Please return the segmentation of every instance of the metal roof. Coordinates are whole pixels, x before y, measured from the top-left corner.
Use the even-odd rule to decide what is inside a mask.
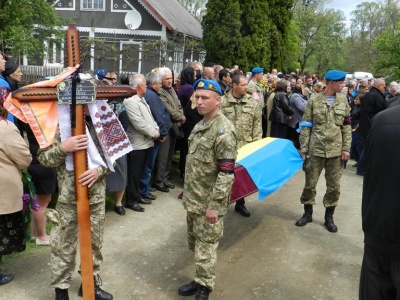
[[[171,31],[174,31],[201,39],[202,37],[202,28],[200,22],[194,17],[176,0],[138,0],[138,2],[142,4],[151,13],[164,25]]]

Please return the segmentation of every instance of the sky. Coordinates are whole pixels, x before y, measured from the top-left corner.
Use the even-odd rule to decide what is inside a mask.
[[[343,11],[345,15],[347,20],[346,19],[348,26],[350,23],[351,15],[351,12],[355,10],[357,5],[362,3],[363,2],[373,2],[370,0],[331,0],[331,3],[326,6],[330,7]]]

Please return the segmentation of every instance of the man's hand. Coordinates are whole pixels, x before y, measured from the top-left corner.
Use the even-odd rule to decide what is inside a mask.
[[[88,137],[85,135],[76,135],[78,136],[73,136],[69,138],[62,142],[61,146],[64,151],[68,153],[74,152],[87,149],[88,145]]]
[[[215,224],[218,220],[218,210],[214,210],[208,209],[207,208],[205,218],[207,222],[211,224]]]
[[[301,156],[303,160],[303,163],[305,161],[307,157],[307,153],[301,153]]]
[[[347,151],[342,151],[341,154],[341,159],[344,161],[348,161],[350,158],[350,153]]]
[[[162,136],[164,137],[160,137],[159,140],[161,143],[165,142],[166,138],[166,136]]]
[[[84,172],[83,174],[79,176],[79,183],[83,185],[84,186],[88,185],[89,188],[94,184],[99,177],[98,171],[97,168],[93,168]]]

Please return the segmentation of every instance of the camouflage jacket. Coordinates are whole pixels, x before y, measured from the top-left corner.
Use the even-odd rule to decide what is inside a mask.
[[[231,122],[220,112],[215,117],[206,123],[202,119],[193,129],[188,139],[189,145],[189,149],[187,157],[184,190],[184,194],[183,205],[187,211],[200,214],[204,214],[207,209],[218,210],[220,216],[226,214],[232,185],[234,180],[234,165],[237,153],[237,144],[235,128]]]
[[[301,152],[316,156],[329,158],[341,155],[341,151],[350,151],[351,139],[351,129],[350,122],[346,122],[349,115],[350,109],[345,95],[337,93],[335,100],[330,107],[327,103],[325,93],[319,93],[312,96],[308,101],[302,120],[313,124],[313,128],[302,128],[300,135]]]
[[[221,97],[221,105],[220,105],[222,113],[233,123],[236,129],[238,137],[238,148],[239,148],[248,143],[258,140],[262,138],[262,133],[261,118],[262,112],[259,107],[257,102],[251,96],[246,94],[242,98],[238,100],[233,96],[232,91],[230,91]]]
[[[309,98],[310,100],[310,98],[315,92],[313,88],[311,86],[311,88],[307,86],[304,89],[304,96],[306,96],[308,100]]]
[[[260,84],[252,80],[250,80],[248,84],[248,88],[247,89],[251,94],[252,96],[255,92],[257,94],[259,99],[255,99],[258,101],[264,101],[264,90]]]
[[[53,143],[49,148],[43,149],[39,149],[37,158],[42,165],[48,167],[57,167],[57,176],[59,191],[58,202],[63,203],[74,204],[76,203],[75,184],[74,171],[68,171],[66,168],[65,160],[68,153],[63,150],[61,146],[61,140],[59,131],[57,131]],[[106,177],[104,176],[108,173],[109,169],[98,165],[97,169],[99,174],[98,179],[89,190],[89,196],[91,204],[97,203],[105,201],[105,187]],[[89,124],[88,126],[92,138],[104,161],[103,153],[93,126]]]

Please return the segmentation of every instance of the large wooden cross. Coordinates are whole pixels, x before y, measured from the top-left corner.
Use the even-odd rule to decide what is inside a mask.
[[[113,98],[127,98],[137,93],[136,91],[128,86],[95,86],[90,94],[86,88],[86,93],[91,95],[84,95],[83,100],[78,97],[78,103],[76,93],[78,85],[78,91],[85,87],[80,87],[77,78],[80,67],[78,69],[72,76],[72,82],[67,82],[71,92],[64,96],[60,96],[60,84],[58,88],[21,88],[12,93],[13,98],[22,101],[54,101],[69,102],[72,106],[71,122],[72,136],[85,134],[84,107],[85,99],[93,98],[90,102],[96,99]],[[94,279],[92,253],[92,246],[90,216],[89,199],[89,191],[87,186],[82,186],[79,182],[79,176],[87,170],[87,150],[83,150],[74,152],[73,157],[77,208],[79,235],[83,297],[86,300],[94,300]],[[69,67],[81,66],[79,39],[79,32],[74,25],[69,25],[66,34],[67,61]],[[65,82],[60,83],[65,89]]]

